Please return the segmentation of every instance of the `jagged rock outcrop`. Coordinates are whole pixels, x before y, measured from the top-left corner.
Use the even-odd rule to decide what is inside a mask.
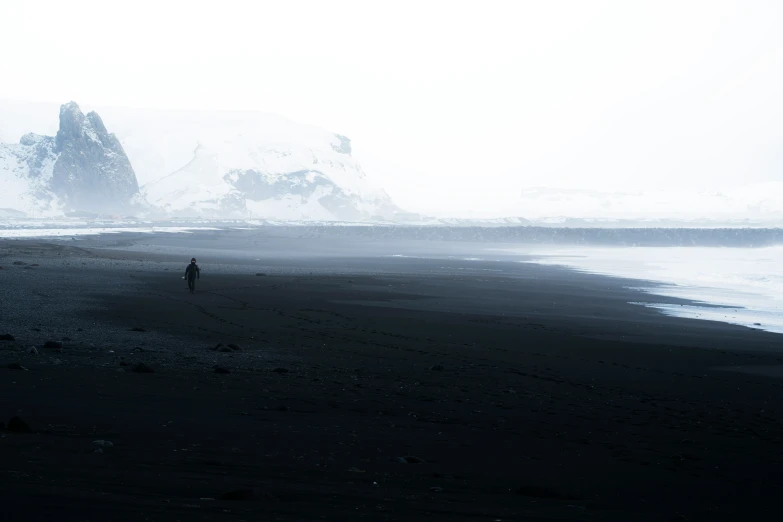
[[[18,144],[0,144],[0,188],[8,188],[8,191],[0,191],[0,206],[12,208],[29,213],[54,214],[75,211],[114,214],[133,212],[142,204],[135,172],[117,137],[109,133],[98,114],[92,111],[85,116],[76,103],[72,102],[61,106],[57,136],[43,136],[31,133],[23,136]]]
[[[132,200],[140,190],[137,179],[129,160],[116,136],[109,134],[98,113],[90,112],[85,117],[76,103],[72,102],[62,106],[60,113],[60,126],[55,139],[55,152],[59,156],[54,165],[51,187],[54,193],[61,197],[67,206],[74,210],[83,210],[97,212],[107,212],[129,209],[132,205]]]

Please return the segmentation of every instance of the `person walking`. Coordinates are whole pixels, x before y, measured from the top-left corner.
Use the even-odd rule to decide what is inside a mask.
[[[200,269],[196,263],[196,259],[192,258],[190,263],[187,267],[185,273],[185,279],[187,279],[188,285],[189,290],[191,294],[195,293],[195,289],[196,279],[200,279]]]

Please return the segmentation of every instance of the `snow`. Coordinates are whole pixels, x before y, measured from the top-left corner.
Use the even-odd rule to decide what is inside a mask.
[[[0,143],[0,208],[11,209],[22,212],[31,217],[50,217],[62,214],[62,208],[56,197],[48,193],[50,201],[41,200],[34,195],[38,191],[45,191],[46,184],[51,178],[53,174],[53,168],[56,157],[50,147],[47,156],[42,160],[39,177],[30,177],[30,167],[25,160],[37,144],[31,141],[32,145],[15,144],[9,145]]]
[[[298,171],[311,170],[320,172],[349,196],[356,196],[361,210],[368,215],[376,215],[378,206],[390,202],[386,193],[369,178],[355,159],[339,151],[345,150],[342,138],[331,132],[315,127],[293,122],[278,115],[254,112],[167,111],[81,106],[85,112],[93,110],[99,114],[109,132],[116,135],[128,156],[144,195],[150,203],[174,212],[190,209],[211,209],[234,188],[223,177],[231,171],[255,170],[272,182],[278,177]],[[0,101],[0,136],[18,136],[32,131],[53,136],[56,132],[58,107],[54,105]],[[248,202],[252,217],[274,217],[285,220],[296,218],[295,201],[267,201],[258,203]],[[300,220],[314,215],[319,219],[336,219],[324,210],[302,200]],[[97,138],[87,117],[84,130],[91,139]],[[283,213],[278,216],[272,215],[276,209]]]
[[[98,135],[91,122],[90,118],[85,118],[82,128],[83,133],[92,141],[100,144],[102,143]]]
[[[100,115],[109,131],[118,137],[130,160],[143,191],[151,202],[177,209],[211,206],[209,202],[230,192],[222,176],[234,169],[252,169],[272,178],[299,170],[318,170],[349,194],[360,197],[360,208],[370,215],[387,197],[351,156],[340,153],[342,142],[339,136],[329,131],[291,121],[278,115],[254,112],[169,111],[82,106],[85,111],[94,110]],[[712,218],[727,220],[756,219],[775,226],[783,222],[783,182],[769,182],[727,187],[717,192],[699,192],[671,189],[630,192],[605,192],[586,190],[565,190],[536,187],[523,190],[514,209],[498,210],[499,220],[479,220],[487,224],[530,224],[524,220],[555,224],[574,218],[592,220],[628,220],[651,219],[689,220]],[[21,136],[30,132],[52,136],[57,132],[59,105],[0,100],[0,139],[16,144]],[[8,180],[3,180],[9,191],[0,195],[0,206],[23,191]],[[282,211],[290,219],[289,204],[269,201],[262,204]],[[270,213],[260,205],[250,204],[259,217]],[[440,220],[444,224],[465,224],[464,220]]]
[[[247,204],[248,209],[253,217],[280,220],[293,220],[300,219],[306,221],[329,221],[335,219],[333,215],[318,202],[318,199],[326,194],[326,189],[319,186],[310,198],[304,200],[298,196],[287,196],[279,199],[265,200],[260,202],[248,201]]]
[[[151,138],[151,132],[142,136],[125,134],[123,144],[141,181],[155,176],[148,169],[175,166],[175,158],[187,162],[174,172],[158,180],[143,185],[142,192],[150,203],[174,211],[197,208],[206,209],[211,207],[210,203],[230,193],[233,188],[225,178],[229,172],[251,170],[258,172],[271,182],[292,172],[312,169],[322,173],[349,195],[359,196],[362,208],[369,216],[375,213],[374,201],[387,199],[386,194],[371,183],[355,160],[334,150],[332,144],[340,141],[334,134],[291,123],[281,119],[257,120],[234,118],[228,120],[238,128],[219,127],[226,123],[201,121],[193,125],[207,125],[209,132],[196,135],[191,127],[172,126],[173,122],[162,122],[155,132],[164,132],[163,138]],[[300,219],[336,219],[326,209],[313,203],[319,196],[314,194],[307,200],[288,198],[283,201],[267,200],[260,202],[247,201],[247,209],[253,217],[284,219],[293,219],[298,215]],[[167,145],[157,148],[155,156],[147,157],[143,151],[153,149],[154,142],[142,143],[142,139],[154,139]],[[184,138],[189,135],[193,136],[189,142]],[[182,147],[188,147],[189,154],[185,153]]]
[[[191,161],[182,168],[156,182],[148,184],[142,187],[142,192],[151,204],[163,207],[171,211],[182,210],[206,201],[215,200],[229,193],[231,188],[222,178],[219,174],[221,170],[219,158],[215,154],[198,147]]]
[[[26,175],[26,170],[27,166],[22,164],[12,148],[0,144],[0,180],[0,206],[5,207],[22,200],[29,189],[29,184],[27,180],[21,176]]]
[[[141,185],[152,183],[179,170],[195,159],[197,150],[203,155],[215,156],[214,168],[202,171],[196,183],[212,183],[212,178],[221,177],[233,169],[247,170],[251,169],[274,176],[300,170],[319,170],[347,192],[365,197],[383,195],[382,190],[371,182],[354,159],[335,150],[342,142],[334,133],[312,126],[296,123],[277,115],[252,112],[167,111],[141,110],[104,107],[96,109],[109,131],[117,135],[130,159]]]

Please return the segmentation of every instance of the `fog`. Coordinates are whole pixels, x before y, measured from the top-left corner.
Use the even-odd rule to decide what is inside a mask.
[[[194,111],[268,112],[352,138],[353,157],[403,211],[438,217],[627,217],[630,207],[638,217],[686,213],[689,217],[758,218],[777,213],[783,203],[783,188],[779,185],[783,72],[783,36],[777,27],[783,8],[779,2],[700,1],[491,2],[222,2],[48,2],[4,4],[0,25],[0,44],[4,50],[0,99],[58,105],[72,100],[100,111],[115,107]],[[56,112],[46,130],[10,124],[7,111],[0,116],[0,140],[14,143],[22,132],[56,130]]]

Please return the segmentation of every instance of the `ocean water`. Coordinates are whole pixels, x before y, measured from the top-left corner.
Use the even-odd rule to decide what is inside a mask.
[[[522,262],[562,266],[589,273],[640,280],[639,285],[634,287],[643,292],[634,304],[655,308],[668,315],[729,323],[783,334],[783,246],[761,248],[652,247],[614,248],[555,248],[543,250],[518,249],[513,252],[533,257]],[[655,295],[687,299],[695,303],[683,306],[656,302]]]

